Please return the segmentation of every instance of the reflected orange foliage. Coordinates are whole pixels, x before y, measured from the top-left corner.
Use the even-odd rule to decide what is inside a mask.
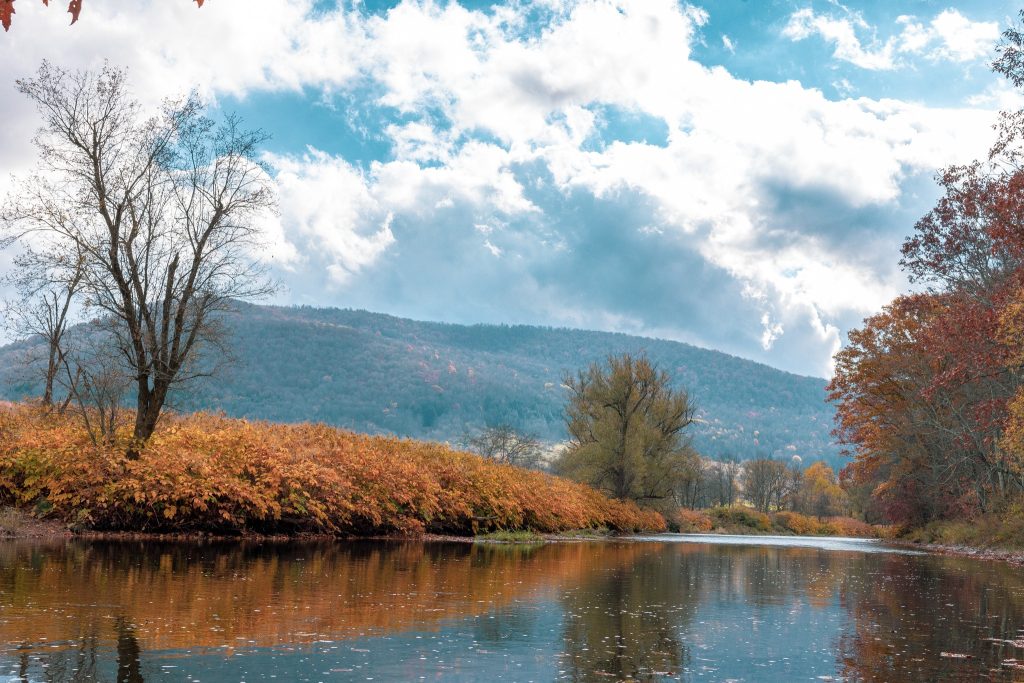
[[[546,474],[503,465],[435,443],[367,436],[315,424],[286,425],[244,421],[204,414],[167,417],[136,461],[125,457],[125,443],[96,448],[74,418],[47,414],[26,405],[0,411],[0,496],[85,528],[104,530],[250,532],[277,533],[293,531],[364,535],[388,533],[414,534],[428,531],[466,534],[487,529],[528,529],[542,532],[605,527],[623,531],[663,530],[666,522],[658,513],[607,498],[589,487]]]
[[[486,613],[517,600],[573,582],[586,572],[593,549],[580,544],[534,549],[486,546],[465,547],[411,542],[390,544],[299,544],[291,546],[160,544],[145,543],[71,544],[40,554],[38,545],[6,545],[0,548],[0,593],[5,614],[4,637],[8,643],[29,643],[58,640],[73,641],[91,633],[108,634],[112,613],[129,616],[144,649],[270,646],[285,643],[310,643],[322,638],[344,639],[409,629],[429,629],[442,620]],[[636,552],[620,558],[624,564],[635,558]],[[84,596],[68,602],[68,596]]]

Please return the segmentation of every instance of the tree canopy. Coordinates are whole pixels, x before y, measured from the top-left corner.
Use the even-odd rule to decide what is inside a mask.
[[[224,339],[219,316],[235,301],[257,298],[274,290],[256,254],[261,243],[261,219],[276,205],[273,182],[257,156],[265,136],[261,131],[245,130],[234,116],[217,122],[204,115],[204,108],[195,95],[166,101],[157,113],[148,116],[130,93],[124,71],[107,66],[98,71],[69,72],[44,62],[35,77],[17,81],[18,89],[35,104],[44,122],[34,141],[40,156],[38,173],[21,180],[0,211],[0,227],[8,239],[46,246],[36,254],[74,253],[80,304],[106,325],[106,336],[133,384],[137,405],[134,438],[143,443],[154,429],[172,387],[209,372],[209,366],[198,362],[203,350],[218,350]],[[58,263],[42,271],[69,270]]]
[[[586,482],[618,499],[650,503],[671,498],[684,472],[691,449],[684,430],[694,422],[694,408],[686,391],[672,388],[668,374],[651,363],[645,355],[610,356],[604,364],[594,363],[587,369],[565,378],[564,383],[570,395],[565,416],[571,443],[557,465],[560,472],[577,480]]]

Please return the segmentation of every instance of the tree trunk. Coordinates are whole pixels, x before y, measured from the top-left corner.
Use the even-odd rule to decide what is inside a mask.
[[[132,441],[126,454],[131,459],[137,459],[141,453],[142,448],[154,432],[166,397],[167,389],[160,387],[149,388],[147,379],[142,379],[139,383],[136,417]]]
[[[59,369],[57,348],[55,344],[51,343],[49,350],[48,364],[45,379],[44,393],[42,400],[43,406],[47,408],[51,407],[53,403],[53,387],[56,375]]]

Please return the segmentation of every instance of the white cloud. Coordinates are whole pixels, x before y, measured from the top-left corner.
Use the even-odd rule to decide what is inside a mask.
[[[771,349],[776,339],[783,334],[784,328],[782,324],[777,322],[772,321],[770,314],[766,313],[762,315],[761,322],[763,329],[761,340],[762,348],[767,351]]]
[[[883,42],[875,36],[877,29],[866,22],[861,15],[839,5],[846,15],[839,17],[818,13],[810,8],[801,9],[791,14],[782,35],[794,41],[804,40],[816,35],[834,45],[834,58],[868,70],[891,70],[904,65],[897,59],[897,55],[920,55],[935,61],[968,62],[987,57],[999,36],[999,25],[995,22],[974,22],[955,9],[945,9],[925,24],[909,14],[898,17],[897,24],[903,27],[899,33],[891,36]],[[872,37],[866,42],[861,38],[867,33]]]
[[[495,257],[500,257],[504,251],[495,245],[487,238],[482,245]]]
[[[721,38],[723,47],[731,53],[735,54],[736,50],[735,45],[728,35],[723,34]]]
[[[855,15],[841,18],[817,14],[809,7],[792,13],[782,35],[794,41],[804,40],[815,34],[834,44],[834,57],[865,69],[874,70],[886,70],[895,68],[893,57],[895,46],[892,40],[880,44],[876,42],[868,47],[864,46],[857,34],[857,29],[867,28],[866,24]]]
[[[342,284],[376,260],[383,251],[395,241],[391,228],[393,216],[373,195],[367,179],[356,169],[342,159],[311,149],[306,156],[299,158],[271,156],[267,159],[275,170],[279,189],[282,232],[292,244],[297,244],[308,254],[319,254],[326,257],[331,280]]]
[[[269,228],[282,262],[322,259],[333,282],[348,287],[402,247],[402,229],[463,230],[466,249],[490,251],[503,267],[562,248],[563,216],[545,214],[534,194],[543,190],[645,200],[657,215],[621,228],[640,239],[684,242],[710,266],[727,272],[756,302],[759,313],[748,322],[753,346],[779,352],[793,337],[805,341],[790,367],[824,372],[841,335],[837,320],[866,315],[905,286],[892,267],[852,252],[842,226],[826,227],[782,211],[772,202],[785,193],[827,198],[853,211],[898,206],[908,177],[972,157],[988,145],[988,110],[939,110],[892,100],[828,100],[821,92],[795,83],[748,82],[692,60],[690,48],[708,13],[670,0],[570,0],[499,6],[491,12],[470,11],[456,3],[406,0],[382,16],[342,10],[314,12],[312,0],[220,0],[197,11],[187,3],[152,0],[127,6],[113,0],[90,0],[87,31],[68,31],[61,13],[28,4],[0,54],[9,73],[31,73],[42,56],[67,64],[95,65],[102,55],[128,66],[146,100],[195,85],[212,98],[271,90],[338,91],[363,84],[401,114],[381,127],[393,154],[360,170],[346,159],[316,151],[270,157],[281,191],[281,222]],[[896,68],[899,55],[919,54],[957,61],[976,58],[991,27],[969,21],[951,9],[924,24],[906,17],[901,33],[881,42],[859,15],[825,16],[806,9],[790,15],[784,34],[793,41],[819,36],[834,44],[835,57],[875,71]],[[666,145],[611,141],[594,146],[604,107],[644,115],[668,128]],[[573,300],[540,303],[553,322],[671,328],[627,310],[581,310]],[[22,143],[35,121],[22,102],[0,90],[8,133],[0,144],[9,171],[31,159]],[[491,231],[518,220],[544,227],[521,233],[502,227],[499,242]],[[546,17],[540,26],[528,22],[538,12]]]
[[[967,62],[987,57],[991,52],[1000,34],[998,22],[975,22],[970,20],[955,9],[948,9],[941,12],[926,25],[915,21],[913,17],[903,16],[897,20],[905,26],[899,38],[899,51],[904,52],[923,54],[934,60],[946,60],[956,62]]]

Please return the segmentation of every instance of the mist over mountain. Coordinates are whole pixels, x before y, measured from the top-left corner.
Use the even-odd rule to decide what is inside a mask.
[[[687,388],[698,407],[699,422],[691,428],[696,448],[707,457],[744,459],[767,456],[840,462],[839,448],[831,441],[833,408],[825,401],[825,379],[794,375],[765,365],[683,343],[613,333],[519,325],[459,325],[415,321],[367,311],[326,308],[239,305],[229,317],[233,363],[215,377],[174,398],[179,410],[221,410],[232,416],[288,422],[318,421],[369,433],[385,433],[457,443],[467,431],[505,422],[553,443],[565,439],[563,376],[611,354],[644,352],[671,375],[676,385]],[[33,393],[33,386],[18,378],[28,342],[0,348],[0,395],[13,400]]]

